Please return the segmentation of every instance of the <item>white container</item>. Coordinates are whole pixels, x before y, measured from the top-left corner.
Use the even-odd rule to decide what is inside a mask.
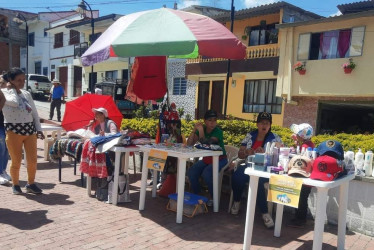
[[[370,176],[372,175],[373,161],[373,153],[372,151],[368,151],[365,153],[364,166],[365,176]]]
[[[364,155],[361,150],[360,148],[359,150],[355,155],[355,162],[356,168],[357,168],[361,170],[363,170],[364,159]]]

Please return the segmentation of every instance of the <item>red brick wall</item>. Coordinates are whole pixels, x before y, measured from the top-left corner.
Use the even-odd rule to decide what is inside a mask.
[[[0,42],[0,51],[1,55],[0,62],[0,75],[2,71],[10,69],[9,68],[9,50],[8,45],[4,42]]]
[[[12,44],[12,59],[13,65],[9,65],[9,48],[8,44],[4,42],[0,42],[0,56],[1,54],[0,63],[0,73],[5,70],[5,71],[12,67],[20,67],[20,47],[21,46]]]
[[[294,123],[298,124],[303,123],[308,123],[314,128],[316,128],[317,117],[318,113],[318,103],[321,101],[327,101],[356,102],[360,101],[365,102],[374,102],[374,97],[294,97],[291,99],[299,103],[297,105],[285,104],[284,107],[284,112],[283,127],[288,127]]]

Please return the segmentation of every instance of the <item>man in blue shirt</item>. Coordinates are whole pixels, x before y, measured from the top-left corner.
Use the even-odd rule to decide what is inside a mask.
[[[61,122],[61,106],[62,102],[65,102],[64,90],[60,82],[56,79],[55,79],[51,82],[53,83],[53,87],[52,87],[49,99],[50,102],[51,100],[50,113],[49,120],[52,120],[54,114],[54,110],[56,107],[57,113],[57,117],[59,122]]]

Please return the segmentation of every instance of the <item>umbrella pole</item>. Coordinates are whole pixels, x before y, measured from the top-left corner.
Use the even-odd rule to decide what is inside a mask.
[[[166,82],[166,86],[167,92],[166,91],[167,97],[167,107],[170,107],[169,93],[168,82],[168,57],[166,57],[166,80],[165,78]]]
[[[224,107],[224,119],[227,119],[226,114],[227,116],[227,104],[228,98],[229,84],[229,80],[231,68],[231,61],[232,60],[228,59],[227,67],[226,84],[225,98]],[[233,32],[234,19],[235,9],[234,4],[234,0],[232,0],[231,3],[231,24],[230,31]]]

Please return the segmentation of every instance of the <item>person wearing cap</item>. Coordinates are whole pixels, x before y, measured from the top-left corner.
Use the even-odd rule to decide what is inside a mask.
[[[276,142],[278,147],[283,143],[277,134],[271,132],[272,116],[270,113],[264,112],[260,112],[257,117],[257,130],[248,133],[242,142],[238,153],[238,157],[243,160],[247,158],[249,155],[253,155],[256,153],[265,153],[264,146],[268,143]],[[250,180],[248,175],[244,173],[246,166],[238,165],[237,169],[233,172],[231,181],[234,200],[233,206],[231,208],[231,214],[236,215],[240,209],[240,202],[242,197],[242,193],[246,185]],[[264,183],[268,182],[268,179],[264,178],[260,178],[258,188],[257,199],[256,203],[262,214],[262,218],[266,227],[270,228],[275,225],[271,216],[268,212]]]
[[[110,134],[115,134],[119,131],[118,130],[116,123],[108,118],[108,112],[105,108],[101,107],[97,108],[93,108],[92,111],[95,115],[94,114],[94,119],[90,121],[90,122],[86,127],[86,128],[90,128],[96,135],[105,136],[112,135]]]
[[[215,144],[219,145],[222,149],[223,153],[219,158],[219,171],[228,163],[227,159],[223,139],[223,132],[217,125],[217,112],[213,110],[208,110],[204,116],[204,123],[199,122],[195,124],[194,128],[187,140],[187,145],[192,146],[196,143],[199,142],[203,144]],[[193,193],[198,194],[202,191],[201,190],[199,179],[201,175],[208,187],[209,193],[212,198],[213,194],[213,172],[212,157],[205,157],[199,161],[189,168],[188,172],[188,176]],[[212,206],[213,203],[211,199],[207,203],[208,206]]]
[[[52,82],[53,86],[52,86],[49,98],[49,101],[51,101],[50,111],[49,120],[52,120],[54,115],[54,110],[56,107],[57,113],[57,119],[60,123],[61,121],[61,105],[64,101],[65,103],[64,89],[61,84],[57,79],[54,79]]]
[[[312,187],[307,185],[302,185],[300,193],[298,208],[295,211],[294,218],[289,222],[288,226],[292,227],[301,228],[305,226],[307,220],[308,200],[309,195],[311,191]],[[315,146],[311,139],[313,135],[313,128],[310,124],[306,123],[299,124],[293,124],[289,127],[293,133],[292,138],[294,139],[296,146],[300,146],[300,150],[309,148],[309,147],[313,149]],[[304,175],[304,177],[310,177],[305,175]]]

